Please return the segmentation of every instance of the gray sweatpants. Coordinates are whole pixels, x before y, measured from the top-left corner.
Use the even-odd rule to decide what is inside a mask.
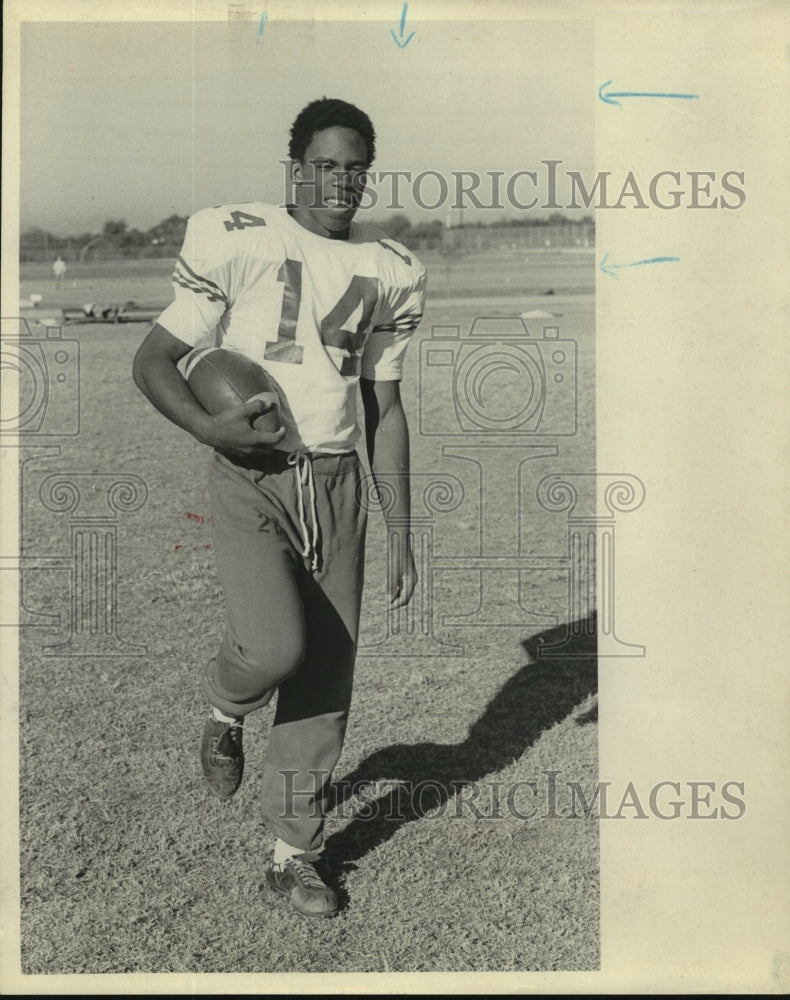
[[[243,467],[214,452],[210,480],[213,536],[219,576],[226,600],[226,632],[216,657],[208,663],[203,686],[209,702],[227,715],[244,716],[268,703],[277,692],[276,711],[267,750],[263,781],[263,814],[269,828],[288,843],[309,852],[323,843],[324,810],[331,776],[342,748],[350,706],[363,581],[366,513],[358,494],[362,468],[357,454],[310,456],[290,465],[286,453],[275,451],[255,468]]]

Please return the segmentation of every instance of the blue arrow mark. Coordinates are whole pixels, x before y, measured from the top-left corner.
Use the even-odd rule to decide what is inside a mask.
[[[678,262],[680,258],[672,256],[664,256],[651,258],[624,264],[617,264],[607,263],[609,258],[608,252],[600,262],[600,268],[602,272],[618,279],[617,270],[647,264],[663,262]]]
[[[400,24],[400,38],[395,34],[394,30],[391,30],[391,35],[400,48],[405,48],[416,32],[412,31],[404,42],[403,38],[408,7],[408,3],[404,3],[401,15]]]
[[[699,95],[695,94],[660,92],[611,92],[605,95],[603,90],[613,82],[610,80],[601,85],[598,92],[599,98],[604,102],[622,108],[622,106],[619,101],[614,99],[619,97],[626,98],[637,97],[658,98],[681,99],[698,99]]]
[[[256,44],[258,43],[263,35],[267,18],[266,10],[261,15],[259,23],[258,34]]]

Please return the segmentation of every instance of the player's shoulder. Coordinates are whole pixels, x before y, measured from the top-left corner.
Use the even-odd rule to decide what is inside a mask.
[[[395,282],[418,285],[424,282],[426,273],[425,267],[413,251],[400,242],[392,238],[380,227],[372,223],[355,223],[355,240],[361,243],[370,244],[376,256],[379,267],[389,274]]]
[[[281,256],[281,239],[279,235],[279,210],[276,206],[259,202],[226,204],[198,210],[189,219],[183,252],[199,260],[218,263],[222,261],[228,262],[252,256],[258,259],[277,258]]]
[[[276,226],[280,209],[276,206],[260,202],[247,202],[245,203],[231,203],[198,210],[190,217],[189,224],[194,230],[209,232],[216,237],[225,234],[234,234],[250,230]]]

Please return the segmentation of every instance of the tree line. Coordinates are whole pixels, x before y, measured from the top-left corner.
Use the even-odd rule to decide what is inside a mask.
[[[87,232],[65,236],[57,236],[38,227],[27,228],[20,235],[20,261],[52,259],[59,254],[67,259],[84,261],[92,256],[107,256],[114,253],[119,256],[146,257],[166,257],[175,255],[183,243],[188,217],[174,214],[145,231],[135,228],[130,228],[124,219],[111,219],[106,221],[100,232]]]
[[[27,228],[20,235],[20,261],[52,260],[59,254],[66,259],[84,261],[93,257],[173,257],[180,251],[189,217],[173,214],[146,231],[129,227],[124,219],[108,219],[100,232],[87,232],[66,236],[57,236],[38,227]],[[583,227],[587,230],[595,230],[592,215],[576,220],[555,212],[545,218],[520,216],[488,222],[477,219],[449,229],[438,219],[413,223],[405,213],[395,213],[375,223],[391,237],[413,250],[439,250],[447,246],[449,233],[457,234],[458,230],[491,230],[533,228]]]

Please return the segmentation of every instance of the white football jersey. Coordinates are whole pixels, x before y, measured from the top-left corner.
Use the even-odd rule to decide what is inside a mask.
[[[413,253],[375,227],[352,222],[348,240],[334,240],[314,234],[295,221],[284,208],[259,203],[224,206],[200,211],[189,220],[185,240],[173,277],[175,300],[158,318],[159,324],[192,347],[210,343],[241,352],[263,366],[278,385],[286,434],[278,449],[339,453],[352,450],[361,433],[357,418],[357,386],[360,376],[379,381],[400,380],[404,353],[424,309],[425,269]]]

